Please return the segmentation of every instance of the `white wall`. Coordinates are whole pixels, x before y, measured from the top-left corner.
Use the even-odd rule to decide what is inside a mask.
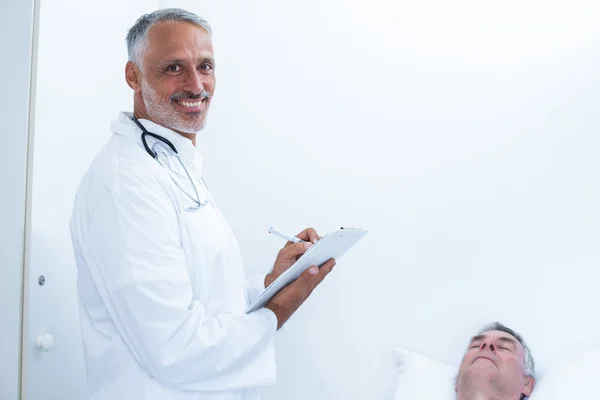
[[[0,158],[0,179],[3,188],[0,203],[0,361],[0,399],[19,399],[21,324],[22,315],[21,304],[22,300],[26,199],[27,149],[28,137],[31,68],[32,62],[32,35],[34,16],[34,0],[0,3],[0,48],[5,56],[0,64],[0,81],[4,94],[0,99],[0,118],[3,124],[2,135],[3,154]]]
[[[362,226],[372,232],[343,261],[277,338],[278,386],[263,390],[263,399],[389,399],[395,383],[391,347],[402,346],[457,364],[468,336],[483,323],[496,318],[524,333],[541,365],[597,343],[600,330],[598,279],[600,224],[600,162],[597,158],[600,97],[600,44],[599,10],[592,1],[509,0],[493,5],[472,0],[403,2],[322,0],[253,2],[162,0],[160,6],[184,6],[212,22],[217,62],[217,91],[207,129],[200,135],[200,152],[206,157],[206,180],[236,233],[249,273],[266,271],[281,243],[265,233],[269,225],[292,232],[311,224],[324,232],[342,225]],[[42,7],[33,197],[32,278],[43,271],[49,282],[42,288],[32,286],[30,330],[55,332],[55,350],[32,357],[29,385],[32,399],[80,399],[84,389],[75,301],[75,272],[67,226],[73,194],[83,173],[109,134],[108,125],[121,109],[130,108],[131,94],[123,79],[125,30],[141,12],[151,10],[152,1],[87,3],[47,0]],[[43,389],[53,393],[42,398]]]
[[[542,367],[553,360],[598,343],[600,328],[598,282],[600,258],[600,162],[598,158],[600,118],[600,10],[597,2],[581,0],[566,1],[514,0],[501,2],[459,1],[350,1],[254,2],[165,0],[163,6],[184,6],[206,17],[213,24],[217,66],[217,92],[206,131],[201,135],[200,148],[205,157],[206,179],[237,234],[248,270],[258,272],[268,268],[280,243],[265,233],[269,225],[294,232],[310,224],[325,232],[341,225],[356,225],[372,231],[340,264],[324,285],[303,308],[277,340],[279,385],[263,391],[263,399],[390,399],[394,383],[391,347],[402,345],[448,362],[458,363],[469,335],[486,321],[498,319],[524,333]]]
[[[110,121],[117,117],[119,110],[129,108],[132,101],[132,95],[124,80],[124,66],[127,59],[125,40],[127,30],[141,14],[155,9],[158,3],[142,0],[124,2],[116,0],[97,2],[84,2],[73,0],[44,0],[41,5],[36,106],[31,229],[31,254],[29,292],[29,337],[26,343],[28,354],[28,367],[26,378],[27,400],[78,400],[87,398],[86,381],[78,316],[76,289],[76,270],[68,227],[75,191],[85,171],[95,155],[110,136]],[[43,334],[51,334],[54,338],[54,347],[49,353],[35,348],[36,337]],[[45,286],[39,286],[37,280],[42,273],[46,279]]]

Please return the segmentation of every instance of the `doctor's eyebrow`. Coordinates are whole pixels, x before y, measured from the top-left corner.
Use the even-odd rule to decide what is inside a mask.
[[[159,64],[162,66],[166,66],[176,64],[184,64],[189,60],[187,60],[175,58],[173,59],[168,59],[164,60]],[[198,63],[201,64],[205,63],[209,63],[213,65],[215,64],[215,62],[214,58],[210,57],[204,57],[197,60]]]

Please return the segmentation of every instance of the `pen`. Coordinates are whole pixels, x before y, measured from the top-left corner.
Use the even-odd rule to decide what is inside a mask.
[[[268,231],[269,233],[279,237],[293,243],[304,242],[304,241],[294,236],[279,232],[272,227],[269,227]]]

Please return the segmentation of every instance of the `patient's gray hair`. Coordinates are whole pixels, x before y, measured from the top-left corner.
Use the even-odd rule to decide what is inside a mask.
[[[158,23],[164,23],[185,22],[193,24],[206,30],[212,37],[212,31],[209,23],[195,14],[179,8],[168,8],[158,10],[148,14],[142,15],[128,32],[126,39],[128,54],[128,59],[136,64],[141,68],[142,55],[147,47],[147,35],[150,28]]]
[[[496,330],[497,331],[501,331],[509,334],[513,336],[522,346],[524,350],[525,356],[525,374],[529,377],[536,378],[535,373],[535,363],[530,350],[522,336],[513,330],[505,326],[498,322],[493,322],[483,327],[477,334],[482,334],[485,332]]]

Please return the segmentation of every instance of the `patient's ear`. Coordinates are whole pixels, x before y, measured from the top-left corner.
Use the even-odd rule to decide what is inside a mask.
[[[532,377],[526,377],[526,378],[524,386],[522,393],[527,397],[531,397],[530,396],[534,389],[535,383],[535,379]]]

